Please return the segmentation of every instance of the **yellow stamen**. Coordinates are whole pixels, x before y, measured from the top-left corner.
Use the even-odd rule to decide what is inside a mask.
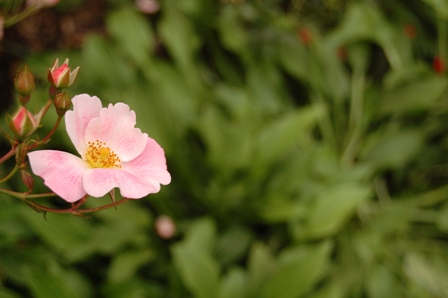
[[[88,162],[95,168],[121,168],[120,162],[121,162],[120,158],[108,147],[107,147],[105,143],[98,140],[94,142],[88,142],[87,146],[87,150],[86,157]]]

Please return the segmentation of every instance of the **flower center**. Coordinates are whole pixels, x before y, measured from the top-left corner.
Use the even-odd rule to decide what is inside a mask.
[[[86,156],[88,162],[95,168],[121,168],[120,162],[121,162],[120,158],[108,147],[107,147],[105,143],[98,140],[94,142],[88,142],[88,146]]]

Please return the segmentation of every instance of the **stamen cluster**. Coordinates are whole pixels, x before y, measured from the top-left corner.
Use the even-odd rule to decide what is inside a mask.
[[[97,140],[94,142],[88,142],[88,146],[86,156],[88,162],[95,168],[121,168],[121,161],[119,157],[108,147],[107,147],[105,142]]]

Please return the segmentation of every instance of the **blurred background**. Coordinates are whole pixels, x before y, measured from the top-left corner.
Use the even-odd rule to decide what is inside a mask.
[[[96,0],[24,1],[0,0],[5,27],[0,45],[0,109],[11,114],[17,107],[13,78],[26,63],[35,75],[37,87],[28,106],[33,110],[47,102],[46,72],[56,58],[69,58],[71,67],[81,66],[76,83],[69,90],[71,96],[82,93],[99,96],[105,103],[125,102],[137,113],[137,126],[163,146],[173,181],[156,194],[81,218],[70,215],[46,214],[46,219],[18,199],[0,195],[0,297],[160,297],[229,298],[448,297],[448,108],[446,64],[448,53],[448,1],[428,0]],[[62,124],[46,148],[75,152]],[[11,17],[28,6],[39,5],[39,10],[11,25]],[[52,108],[39,131],[49,131],[57,116]],[[60,198],[40,200],[46,206],[68,208]],[[26,190],[19,177],[8,182],[7,188]],[[36,176],[34,194],[49,191]],[[87,206],[110,203],[108,197],[88,200]],[[0,150],[4,155],[10,148],[6,139],[2,139]],[[11,164],[5,163],[1,171],[6,174]]]

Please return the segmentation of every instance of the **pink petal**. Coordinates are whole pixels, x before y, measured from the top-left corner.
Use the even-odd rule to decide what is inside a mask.
[[[100,117],[92,119],[86,128],[85,139],[86,142],[94,142],[97,140],[107,143],[105,145],[115,152],[122,161],[129,161],[141,154],[144,149],[146,144],[147,134],[142,133],[140,129],[134,127],[136,123],[136,119],[135,112],[130,110],[128,105],[122,103],[118,103],[114,105],[110,104],[107,108],[103,108],[100,112]]]
[[[145,149],[140,156],[133,160],[129,162],[122,163],[122,170],[123,170],[135,176],[157,185],[158,188],[160,188],[159,184],[168,185],[171,181],[171,176],[167,170],[166,160],[165,156],[164,151],[158,143],[153,139],[148,137]]]
[[[74,107],[72,111],[68,111],[65,115],[66,130],[72,142],[77,150],[84,159],[85,157],[86,148],[85,135],[86,127],[91,120],[96,117],[99,117],[102,104],[99,98],[95,96],[92,97],[86,94],[81,94],[73,97],[72,102]]]
[[[147,183],[141,179],[119,169],[114,169],[96,168],[88,171],[84,174],[83,181],[86,192],[93,197],[102,197],[115,187],[118,187],[122,196],[135,199],[141,198],[152,192],[156,192],[159,190],[151,184]]]
[[[151,193],[157,193],[160,189],[160,184],[170,184],[171,177],[167,170],[166,161],[163,149],[152,139],[147,136],[147,143],[145,148],[141,155],[129,162],[124,162],[121,169],[94,169],[86,171],[84,175],[84,188],[89,195],[96,197],[100,197],[106,194],[115,187],[118,187],[122,196],[133,199],[141,198]]]
[[[44,179],[44,183],[55,193],[68,202],[74,202],[82,198],[86,194],[82,182],[83,173],[90,168],[89,164],[81,159],[69,153],[52,150],[41,150],[28,153],[31,168],[34,173]]]

